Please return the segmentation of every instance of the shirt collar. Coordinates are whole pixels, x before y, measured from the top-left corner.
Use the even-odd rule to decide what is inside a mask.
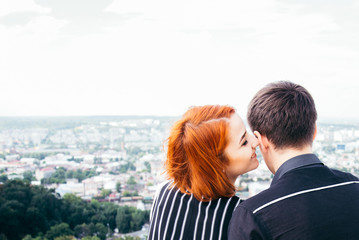
[[[271,185],[275,184],[284,174],[294,169],[310,165],[317,164],[323,164],[318,158],[316,155],[312,154],[304,154],[292,158],[283,163],[278,169],[275,174],[272,181]]]

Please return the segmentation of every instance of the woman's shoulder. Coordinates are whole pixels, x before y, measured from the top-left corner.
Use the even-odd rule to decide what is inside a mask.
[[[235,195],[231,197],[224,197],[220,198],[222,203],[226,205],[229,211],[233,211],[243,200],[238,196]]]
[[[235,195],[231,197],[222,197],[222,199],[225,199],[237,202],[238,201],[239,202],[243,201],[242,200],[239,196]]]
[[[171,180],[166,180],[162,182],[160,182],[157,186],[156,191],[169,190],[176,189],[176,187],[173,181]]]
[[[168,192],[167,191],[172,189],[174,187],[173,185],[173,181],[167,180],[162,182],[161,181],[158,185],[157,183],[156,190],[156,194],[155,192],[156,199],[160,194],[161,196],[164,192]]]
[[[166,181],[163,181],[157,184],[156,191],[161,191],[163,189],[170,187],[172,183],[172,181],[168,180],[164,180]]]
[[[155,195],[157,199],[160,196],[167,195],[167,193],[175,191],[173,192],[175,192],[178,190],[173,182],[174,181],[168,180],[158,183],[156,189],[156,193]],[[223,199],[221,201],[234,203],[235,204],[239,203],[243,201],[239,196],[235,195],[231,197],[221,197],[218,199],[217,199],[213,201],[218,201],[219,199]],[[179,195],[181,196],[185,193],[181,193]],[[194,199],[196,201],[200,202],[200,200]],[[189,196],[192,194],[185,194]]]

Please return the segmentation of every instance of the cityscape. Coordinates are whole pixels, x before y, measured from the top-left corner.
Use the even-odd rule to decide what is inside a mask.
[[[287,80],[306,88],[314,100],[318,116],[316,137],[313,143],[312,150],[326,166],[359,176],[359,112],[352,107],[359,105],[358,91],[359,87],[359,13],[359,1],[288,1],[276,0],[244,1],[88,0],[30,0],[16,1],[0,1],[0,75],[2,91],[0,97],[0,240],[147,240],[152,206],[159,188],[167,179],[165,168],[167,139],[172,125],[189,107],[207,104],[227,104],[234,107],[244,121],[249,102],[261,88],[274,81]],[[268,169],[259,148],[256,149],[259,167],[238,177],[235,182],[235,194],[244,201],[270,187],[274,175]],[[182,223],[180,207],[163,197],[164,209],[171,207],[170,212],[163,211],[158,225],[160,232],[168,233],[173,221],[165,222],[162,217],[176,212],[176,223]],[[334,230],[346,225],[345,230],[354,222],[345,214],[334,214],[330,205],[323,212],[343,218],[329,218]],[[210,224],[199,224],[202,216],[198,210],[196,224],[188,220],[189,207],[183,222],[192,228],[209,230]],[[310,226],[319,228],[326,218],[316,212],[317,221],[310,217],[305,217]],[[209,223],[211,208],[216,214],[222,211],[220,205],[209,204],[204,219]],[[289,218],[301,222],[294,214],[278,218],[285,224]],[[348,201],[352,199],[346,192],[337,197]],[[322,199],[335,203],[332,198],[319,198],[319,205],[324,206]],[[222,213],[221,226],[228,227],[225,217]],[[190,232],[183,226],[180,237]],[[355,214],[346,202],[346,211]],[[218,218],[213,218],[212,225],[216,225]],[[303,230],[302,225],[296,224],[297,229]]]
[[[150,210],[158,185],[166,179],[163,166],[166,155],[166,142],[171,126],[178,117],[134,116],[98,116],[92,117],[0,117],[0,185],[7,181],[15,179],[27,180],[32,185],[41,185],[48,189],[53,189],[59,196],[63,197],[67,194],[73,194],[86,201],[96,200],[100,202],[111,202],[120,206],[130,206],[144,211]],[[359,176],[359,124],[331,122],[318,122],[318,133],[313,145],[313,152],[329,167],[345,171]],[[258,150],[256,151],[261,165],[255,170],[239,177],[236,182],[237,195],[244,199],[254,195],[268,187],[273,176],[267,169]],[[148,225],[146,223],[141,230],[128,236],[138,236],[140,240],[145,236]]]

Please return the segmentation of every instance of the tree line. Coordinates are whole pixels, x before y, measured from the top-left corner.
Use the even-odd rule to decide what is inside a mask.
[[[140,230],[145,223],[149,221],[149,211],[142,211],[133,207],[123,206],[119,206],[110,202],[99,202],[95,200],[88,202],[72,194],[67,194],[62,198],[52,189],[47,189],[42,186],[34,186],[25,181],[19,180],[9,180],[0,186],[0,239],[17,240],[21,239],[52,240],[62,236],[73,236],[80,239],[86,239],[97,238],[104,240],[108,236],[112,235],[116,227],[120,233],[127,233]]]
[[[80,182],[85,179],[88,178],[98,175],[98,173],[96,173],[95,169],[87,170],[82,171],[81,169],[73,170],[68,170],[64,167],[60,167],[56,169],[55,173],[52,174],[50,178],[43,178],[41,181],[42,184],[47,184],[58,183],[56,184],[62,183],[66,183],[66,179],[68,179],[72,178],[76,179]]]

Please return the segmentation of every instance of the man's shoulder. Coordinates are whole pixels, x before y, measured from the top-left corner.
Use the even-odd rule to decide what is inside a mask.
[[[252,212],[259,207],[279,197],[280,195],[277,188],[275,187],[271,187],[245,200],[239,204],[239,207],[246,209],[248,211]]]
[[[290,172],[286,174],[275,184],[274,184],[269,188],[247,199],[240,204],[240,206],[248,210],[253,212],[260,207],[268,203],[296,193],[312,189],[334,185],[355,182],[359,181],[358,177],[355,176],[349,173],[334,169],[328,168],[324,166],[317,168],[308,168],[295,170]]]
[[[353,181],[358,181],[359,179],[359,178],[350,173],[342,171],[335,169],[330,169],[333,173],[333,174],[339,178],[344,179],[342,180]]]
[[[256,209],[266,204],[282,197],[293,193],[302,190],[308,185],[306,184],[307,180],[301,179],[299,175],[294,172],[289,173],[291,174],[286,174],[282,176],[280,180],[274,183],[272,183],[268,189],[264,190],[253,196],[252,196],[241,203],[240,206],[247,210],[252,212]]]
[[[284,174],[274,185],[278,187],[288,189],[288,190],[292,189],[296,191],[300,191],[308,189],[312,189],[322,187],[329,185],[341,184],[345,182],[358,181],[358,177],[346,172],[335,169],[330,168],[324,165],[315,165],[306,167],[294,169]]]

